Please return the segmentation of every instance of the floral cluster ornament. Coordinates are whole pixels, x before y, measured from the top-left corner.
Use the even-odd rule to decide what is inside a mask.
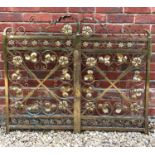
[[[100,43],[98,42],[96,42],[92,45],[97,48],[98,47],[100,46]]]
[[[123,48],[124,47],[124,43],[120,42],[118,45],[119,48]]]
[[[131,62],[134,67],[137,67],[141,65],[142,63],[142,59],[139,57],[134,57]]]
[[[86,47],[84,48],[88,47],[89,43],[87,42],[83,42],[83,47]]]
[[[11,79],[14,80],[20,80],[21,79],[21,75],[19,70],[17,70],[11,75]]]
[[[68,108],[68,102],[64,100],[62,101],[60,101],[58,106],[59,110],[66,111]]]
[[[117,55],[117,60],[119,64],[121,64],[126,63],[128,59],[126,55],[124,56],[123,54],[119,53]]]
[[[68,72],[68,68],[64,68],[62,71],[62,74],[61,79],[63,80],[67,80],[67,81],[71,80],[71,76]]]
[[[127,45],[128,48],[130,48],[134,45],[130,42],[128,42]]]
[[[104,65],[109,66],[111,65],[111,56],[109,55],[105,55],[107,56],[102,57],[104,56],[100,56],[98,59],[100,63],[104,63]]]
[[[35,46],[39,43],[35,40],[34,40],[31,42],[33,46]]]
[[[140,74],[140,71],[138,70],[136,71],[135,72],[133,77],[133,81],[134,80],[138,82],[142,80],[142,78]]]
[[[67,46],[71,46],[72,43],[71,40],[67,40],[66,43]]]
[[[62,32],[66,35],[71,35],[72,33],[72,26],[69,24],[65,24],[62,29]]]
[[[54,54],[52,55],[48,53],[44,56],[46,57],[44,58],[46,63],[54,62],[56,60],[56,56]]]
[[[38,62],[37,61],[37,53],[36,52],[32,52],[30,55],[28,54],[23,55],[25,56],[25,60],[30,61],[34,63]]]
[[[62,86],[60,89],[62,93],[63,98],[64,97],[68,97],[69,96],[69,92],[73,89],[69,86]]]
[[[92,96],[93,91],[93,87],[91,86],[87,87],[85,87],[83,88],[83,92],[86,93],[86,98],[91,98]]]
[[[8,44],[12,46],[16,43],[15,42],[14,40],[9,40]]]
[[[40,103],[36,102],[31,105],[27,107],[27,110],[31,113],[38,113],[40,108],[39,105],[39,104]]]
[[[85,106],[87,111],[92,112],[95,110],[95,106],[94,102],[90,102],[92,101],[88,102],[87,102]]]
[[[94,75],[93,77],[94,71],[92,70],[87,70],[87,73],[84,77],[84,81],[93,81],[94,79]]]
[[[112,43],[110,42],[107,43],[107,48],[111,48],[112,47]]]
[[[22,42],[22,43],[25,47],[28,43],[28,40],[24,39]]]
[[[87,57],[86,64],[86,65],[90,67],[94,67],[96,65],[97,61],[94,57],[89,57],[88,59]]]
[[[140,88],[135,89],[131,90],[131,96],[133,99],[137,99],[137,98],[141,97],[143,90]]]
[[[14,56],[13,59],[13,61],[12,61],[15,66],[20,66],[22,64],[23,60],[21,56]]]
[[[56,104],[54,104],[49,101],[45,101],[44,104],[44,106],[43,107],[45,112],[48,113],[49,113],[56,110],[57,107]]]
[[[121,114],[125,109],[126,111],[127,107],[126,105],[123,105],[119,103],[118,102],[115,106],[115,113],[117,114]]]
[[[17,96],[21,96],[22,92],[22,89],[18,86],[12,86],[11,89],[12,90],[16,93]]]
[[[108,114],[110,111],[110,102],[105,102],[104,104],[100,104],[102,103],[98,104],[98,109],[102,111],[104,114]]]
[[[141,104],[140,104],[136,102],[133,102],[133,104],[132,102],[130,106],[131,112],[137,113],[144,108],[143,107]]]
[[[43,45],[45,46],[49,45],[49,42],[46,40],[44,40]]]
[[[15,109],[21,110],[24,109],[24,104],[20,101],[16,101],[14,104]]]
[[[82,29],[82,35],[86,37],[88,37],[92,35],[93,33],[93,31],[91,27],[89,26],[83,26]]]
[[[60,65],[64,66],[68,64],[69,62],[69,60],[67,56],[60,56],[59,60],[58,61]]]
[[[55,44],[58,48],[59,47],[61,46],[61,42],[60,41],[56,41]]]

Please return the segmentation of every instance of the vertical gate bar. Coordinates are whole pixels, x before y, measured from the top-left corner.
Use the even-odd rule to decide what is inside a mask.
[[[81,128],[81,87],[80,83],[81,75],[81,58],[80,41],[80,37],[78,34],[75,39],[75,49],[73,53],[74,57],[73,55],[74,60],[73,58],[74,64],[74,71],[73,75],[74,79],[74,132],[80,132]]]
[[[3,33],[3,46],[4,60],[4,74],[5,88],[5,119],[6,129],[6,133],[9,133],[9,99],[8,84],[8,67],[7,56],[8,58],[7,54],[8,56],[7,49],[7,41],[6,28]]]
[[[145,125],[144,123],[145,129],[145,133],[148,134],[148,109],[149,99],[149,95],[150,79],[150,68],[151,54],[152,50],[151,43],[152,41],[151,34],[150,32],[146,32],[148,33],[147,49],[147,53],[146,68],[146,73],[145,88],[145,103],[144,101],[145,105],[145,115],[144,113],[145,121]]]

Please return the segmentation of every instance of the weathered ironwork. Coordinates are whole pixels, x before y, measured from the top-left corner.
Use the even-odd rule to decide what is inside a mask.
[[[20,27],[16,29],[10,28],[6,28],[3,34],[3,40],[5,67],[4,75],[5,79],[6,115],[6,128],[7,132],[12,129],[56,129],[73,130],[77,132],[84,130],[128,131],[135,131],[148,132],[148,108],[150,60],[151,52],[151,36],[149,32],[141,33],[143,32],[135,33],[126,32],[118,34],[114,34],[104,25],[93,18],[85,18],[79,21],[68,15],[60,18],[52,24],[52,26],[39,28],[43,32],[38,33],[26,32],[24,27]],[[54,27],[57,23],[70,18],[71,20],[61,26],[61,33],[47,33],[46,30]],[[91,22],[95,23],[100,26],[103,33],[94,32],[94,28]],[[75,20],[76,25],[72,21]]]

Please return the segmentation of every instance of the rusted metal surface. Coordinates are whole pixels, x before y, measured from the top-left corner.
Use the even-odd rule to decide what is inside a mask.
[[[151,52],[151,36],[149,32],[134,33],[126,32],[119,34],[114,34],[107,29],[105,25],[101,24],[98,20],[94,19],[86,18],[80,21],[68,15],[60,18],[50,25],[53,27],[58,23],[69,18],[76,22],[66,23],[62,25],[60,33],[46,33],[45,30],[51,27],[41,28],[39,33],[28,33],[23,26],[16,29],[6,28],[3,34],[3,40],[5,68],[5,84],[6,106],[6,127],[8,133],[10,129],[54,129],[73,130],[77,132],[84,130],[127,131],[135,131],[148,132],[148,109],[150,60]],[[96,34],[92,25],[92,21],[99,25],[104,33]]]

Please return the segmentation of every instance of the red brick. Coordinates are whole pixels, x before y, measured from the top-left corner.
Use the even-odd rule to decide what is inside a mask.
[[[56,13],[66,13],[67,11],[67,7],[42,7],[41,6],[40,11],[43,12]]]
[[[36,22],[50,22],[52,19],[53,15],[52,14],[42,13],[24,13],[23,16],[23,21],[29,22],[27,21],[34,20]]]
[[[124,10],[120,7],[97,7],[96,10],[97,13],[122,13],[122,10]]]
[[[124,25],[123,28],[124,32],[136,33],[137,32],[142,32],[142,33],[146,30],[150,30],[150,25]]]
[[[147,15],[135,15],[135,23],[148,24],[154,24],[155,22],[155,15],[151,15],[145,14]]]
[[[148,112],[149,114],[149,116],[155,116],[155,107],[153,108],[149,108]]]
[[[12,11],[12,7],[0,7],[0,12],[8,12]]]
[[[155,25],[152,25],[152,27],[151,32],[154,33],[155,33]]]
[[[151,66],[151,71],[155,71],[155,63],[152,63]]]
[[[87,23],[88,21],[88,23],[92,22],[93,23],[102,22],[106,22],[106,16],[103,14],[97,14],[93,15],[95,14],[91,14],[85,13],[87,14],[79,14],[79,19],[82,20],[82,21]],[[86,20],[87,18],[89,20]],[[85,20],[83,20],[84,18]]]
[[[105,25],[105,27],[103,23],[103,27],[100,25],[95,25],[95,29],[96,33],[121,33],[122,31],[122,25]]]
[[[3,22],[17,22],[22,21],[22,14],[18,13],[0,13],[0,21]]]
[[[152,44],[152,52],[155,52],[155,44]]]
[[[3,32],[6,27],[11,27],[13,25],[10,23],[8,24],[0,23],[0,32]]]
[[[107,21],[111,23],[133,23],[134,17],[133,15],[108,15],[107,17]]]
[[[151,10],[152,13],[155,13],[155,7],[152,7]]]
[[[70,7],[69,10],[69,12],[74,13],[94,13],[95,8],[93,7]]]
[[[125,7],[124,10],[125,13],[137,13],[141,14],[142,12],[142,14],[147,13],[151,13],[151,8],[149,7]]]

